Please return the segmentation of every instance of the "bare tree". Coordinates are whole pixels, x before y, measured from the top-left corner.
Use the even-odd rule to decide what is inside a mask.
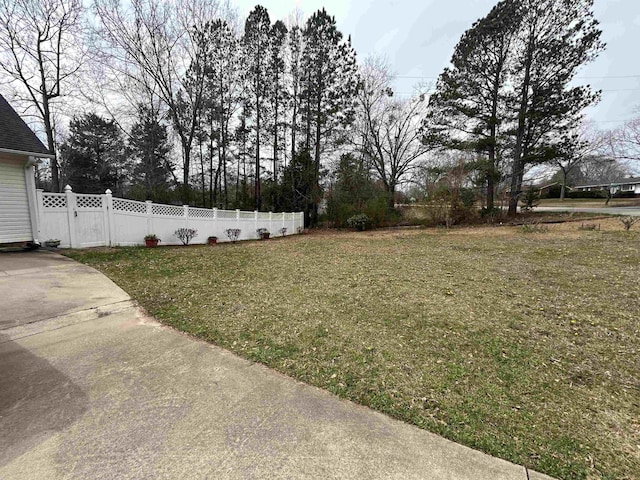
[[[591,122],[583,122],[576,131],[570,136],[570,140],[567,144],[566,148],[560,150],[558,156],[554,157],[553,163],[559,167],[562,177],[561,185],[560,200],[565,200],[568,175],[587,160],[593,160],[602,149],[606,142],[606,137],[603,133],[596,130]]]
[[[382,183],[389,196],[389,202],[392,207],[396,189],[415,162],[431,148],[422,142],[421,122],[427,105],[423,93],[409,100],[397,100],[393,98],[393,92],[390,86],[392,76],[386,63],[380,59],[368,58],[361,69],[361,84],[358,93],[358,136],[355,140],[359,149],[368,161]]]
[[[624,123],[623,126],[611,132],[610,140],[609,144],[612,155],[619,160],[627,160],[640,161],[640,115]]]
[[[183,182],[183,201],[188,202],[189,196],[188,189],[192,146],[196,135],[203,95],[204,81],[204,66],[207,61],[207,45],[199,28],[195,28],[216,17],[222,9],[216,1],[196,0],[190,2],[151,0],[133,0],[125,5],[118,0],[95,0],[94,6],[98,21],[97,33],[103,42],[110,68],[140,84],[153,86],[166,106],[175,132],[179,139],[182,152]]]
[[[55,155],[56,151],[55,131],[54,100],[67,92],[70,81],[78,71],[84,61],[82,20],[83,9],[81,0],[0,0],[0,71],[16,88],[18,98],[36,109],[38,119],[43,123],[49,151]],[[52,158],[51,165],[52,190],[60,191],[59,169],[57,158]]]

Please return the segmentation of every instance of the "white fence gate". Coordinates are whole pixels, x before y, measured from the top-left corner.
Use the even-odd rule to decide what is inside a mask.
[[[180,228],[195,228],[199,234],[189,243],[196,244],[206,243],[209,236],[217,236],[219,242],[230,241],[224,231],[237,228],[241,230],[239,240],[258,239],[256,229],[265,228],[274,236],[284,235],[297,234],[304,226],[303,212],[293,213],[251,212],[236,210],[209,209],[142,202],[112,197],[109,189],[104,195],[86,194],[75,194],[68,185],[63,193],[47,193],[37,190],[37,209],[40,240],[58,239],[62,248],[81,248],[97,246],[126,246],[143,245],[145,234],[156,234],[163,244],[182,244],[173,233]]]

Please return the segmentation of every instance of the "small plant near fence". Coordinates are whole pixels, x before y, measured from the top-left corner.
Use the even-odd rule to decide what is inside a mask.
[[[298,226],[296,230],[297,234],[304,234],[304,227],[302,226]]]
[[[264,240],[269,238],[270,236],[270,232],[265,228],[258,228],[256,231],[256,233],[260,239]]]
[[[629,217],[619,218],[622,223],[624,227],[625,231],[629,231],[634,224],[638,221],[639,217],[635,217],[627,216]]]
[[[282,236],[285,236],[287,232],[287,228],[285,227],[284,227],[280,229],[279,232]]]
[[[548,232],[549,229],[547,225],[537,222],[531,222],[533,223],[528,223],[521,226],[521,229],[522,233],[544,233]]]
[[[58,239],[49,239],[44,242],[46,247],[49,248],[56,248],[60,245],[61,241]]]
[[[174,234],[177,238],[179,238],[184,245],[188,245],[193,238],[197,236],[197,230],[189,228],[180,228],[175,231]]]
[[[577,228],[580,230],[591,231],[600,230],[600,224],[590,223],[582,223],[580,227]]]
[[[349,227],[355,229],[359,231],[363,231],[367,229],[371,226],[371,221],[369,217],[365,214],[359,214],[348,218],[346,222]]]
[[[237,241],[240,236],[241,232],[241,229],[234,228],[236,229],[229,229],[225,230],[225,232],[230,241],[234,243]]]

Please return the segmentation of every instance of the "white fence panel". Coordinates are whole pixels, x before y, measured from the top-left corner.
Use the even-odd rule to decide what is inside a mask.
[[[38,203],[39,239],[60,239],[62,247],[78,248],[96,246],[128,246],[143,245],[145,234],[156,234],[164,245],[178,245],[182,242],[174,235],[178,228],[192,228],[197,230],[197,236],[189,243],[204,244],[210,236],[216,236],[219,242],[230,241],[226,233],[226,229],[240,229],[239,241],[258,239],[257,229],[265,228],[274,236],[282,236],[282,228],[286,228],[286,235],[298,233],[298,227],[302,225],[303,213],[274,213],[208,209],[183,206],[156,204],[112,197],[109,190],[103,195],[83,194],[77,195],[67,186],[64,194],[37,192]]]
[[[80,248],[84,247],[103,246],[108,244],[109,239],[107,219],[105,215],[105,210],[103,204],[104,200],[102,195],[76,195],[75,202],[76,206],[74,223],[75,229],[75,237]]]
[[[45,193],[37,190],[39,230],[40,229],[39,237],[44,241],[52,239],[60,240],[60,246],[64,248],[71,247],[66,198],[66,194],[50,193]]]
[[[114,246],[132,246],[139,245],[144,237],[149,231],[149,218],[147,212],[149,203],[116,198],[113,198],[111,203],[112,207],[109,212],[110,217],[110,244]]]

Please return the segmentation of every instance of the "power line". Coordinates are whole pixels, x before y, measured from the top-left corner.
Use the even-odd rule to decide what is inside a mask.
[[[640,74],[635,75],[614,75],[592,76],[578,76],[574,79],[617,79],[636,78],[640,78]],[[426,76],[417,76],[399,75],[395,75],[394,78],[405,79],[437,79],[440,77]]]

